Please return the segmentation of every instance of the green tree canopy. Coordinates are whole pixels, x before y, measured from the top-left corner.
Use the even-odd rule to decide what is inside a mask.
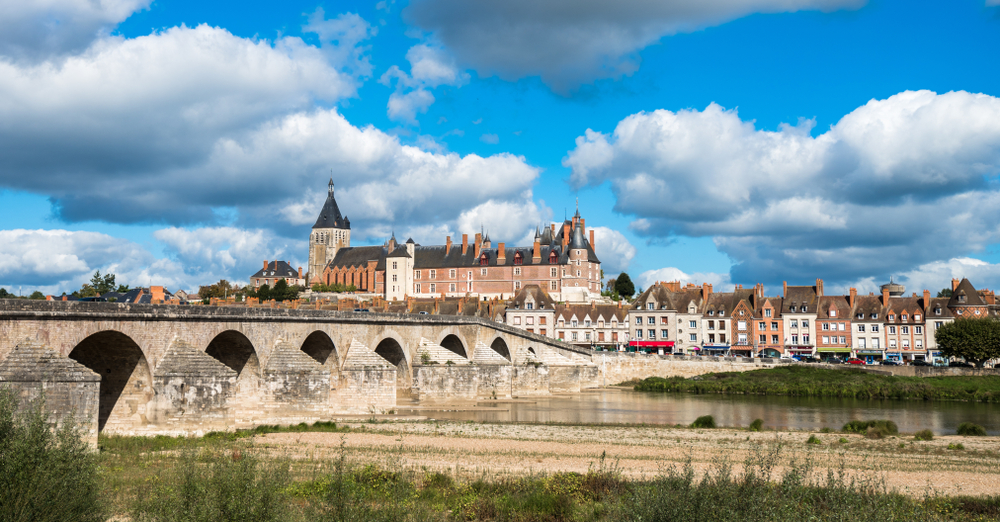
[[[200,287],[198,294],[202,299],[215,298],[225,298],[234,294],[234,288],[231,283],[224,279],[214,284]]]
[[[16,295],[13,294],[9,292],[4,288],[0,288],[0,298],[16,298]]]
[[[944,288],[938,292],[937,295],[938,298],[947,297],[951,297],[953,293],[952,289],[948,288]]]
[[[286,279],[279,279],[275,284],[271,292],[271,298],[277,301],[292,300],[297,299],[300,290],[298,286],[288,286]]]
[[[89,284],[96,292],[96,295],[101,295],[116,290],[117,287],[115,283],[116,275],[112,273],[107,273],[103,277],[97,269],[92,277]]]
[[[935,337],[938,346],[942,354],[949,357],[961,357],[981,368],[986,361],[996,358],[1000,358],[1000,320],[989,318],[980,319],[959,319],[951,323],[945,324],[936,330]]]
[[[41,291],[35,290],[29,297],[29,299],[36,300],[43,300],[47,297]]]
[[[626,298],[631,298],[635,293],[635,287],[631,279],[627,273],[623,272],[616,278],[614,287],[619,295]]]

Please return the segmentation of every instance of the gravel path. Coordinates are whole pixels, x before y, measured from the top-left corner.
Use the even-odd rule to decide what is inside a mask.
[[[353,429],[347,433],[281,433],[257,437],[257,443],[273,451],[289,454],[296,458],[333,459],[342,455],[355,462],[376,462],[386,466],[446,472],[467,479],[518,476],[566,471],[584,472],[601,467],[616,469],[629,478],[651,478],[667,467],[683,465],[688,459],[699,473],[708,469],[714,462],[729,461],[738,473],[744,460],[754,453],[768,452],[781,444],[775,478],[792,462],[811,462],[818,477],[825,476],[827,469],[844,469],[850,478],[883,479],[890,488],[919,497],[930,491],[951,495],[1000,494],[1000,438],[943,436],[928,442],[918,442],[904,436],[872,441],[858,435],[816,433],[823,445],[805,444],[811,432],[751,432],[729,429],[704,430],[650,427],[537,425],[405,420],[379,423],[354,422],[340,423]],[[964,444],[965,450],[947,450],[948,444]]]

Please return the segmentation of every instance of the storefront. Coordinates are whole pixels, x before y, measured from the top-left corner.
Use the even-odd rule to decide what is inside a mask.
[[[732,345],[730,348],[730,355],[738,357],[753,357],[753,350],[752,346],[748,345]]]
[[[864,360],[866,364],[870,364],[881,361],[883,358],[883,352],[880,350],[858,350],[857,353],[858,358]]]
[[[844,360],[850,357],[852,350],[850,347],[822,347],[817,349],[820,360],[825,360],[833,358]]]
[[[810,346],[791,346],[786,349],[786,352],[790,354],[793,359],[799,360],[810,359],[814,357],[814,348]]]
[[[721,356],[728,355],[730,347],[728,344],[714,343],[709,343],[704,345],[700,355],[713,356]]]
[[[903,361],[902,356],[900,352],[885,352],[885,356],[884,356],[886,360],[890,360],[898,362],[902,362]]]
[[[634,352],[667,354],[672,353],[675,343],[674,341],[639,341],[633,340],[629,342],[628,352]]]
[[[772,348],[765,348],[760,351],[760,356],[766,358],[781,358],[781,352],[776,349]]]

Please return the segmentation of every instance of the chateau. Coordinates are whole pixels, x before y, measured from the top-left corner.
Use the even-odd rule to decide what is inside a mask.
[[[334,183],[330,179],[328,197],[312,230],[309,243],[309,265],[307,278],[309,283],[354,285],[361,291],[382,296],[388,300],[401,300],[407,297],[474,296],[483,298],[510,297],[527,285],[537,285],[558,301],[586,302],[601,291],[601,262],[595,252],[593,230],[588,231],[579,211],[570,219],[536,231],[532,246],[518,247],[499,242],[494,246],[488,234],[476,233],[470,243],[468,234],[462,234],[461,243],[455,245],[449,235],[443,245],[418,246],[411,238],[400,244],[394,236],[380,246],[351,247],[350,221],[341,214],[334,195]]]

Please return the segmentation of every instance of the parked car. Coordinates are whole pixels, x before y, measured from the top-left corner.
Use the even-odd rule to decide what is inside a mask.
[[[885,359],[880,362],[880,365],[887,366],[901,366],[901,364],[899,361],[892,359]]]
[[[866,364],[862,359],[858,358],[850,358],[845,361],[847,364],[858,365],[864,365]]]
[[[824,359],[823,362],[829,364],[842,364],[845,362],[839,358],[833,357],[834,358]]]
[[[953,367],[972,368],[975,366],[967,362],[957,361],[952,361],[948,363],[948,367]]]
[[[912,366],[921,366],[926,367],[933,366],[933,364],[928,362],[924,360],[914,360],[909,364]]]

